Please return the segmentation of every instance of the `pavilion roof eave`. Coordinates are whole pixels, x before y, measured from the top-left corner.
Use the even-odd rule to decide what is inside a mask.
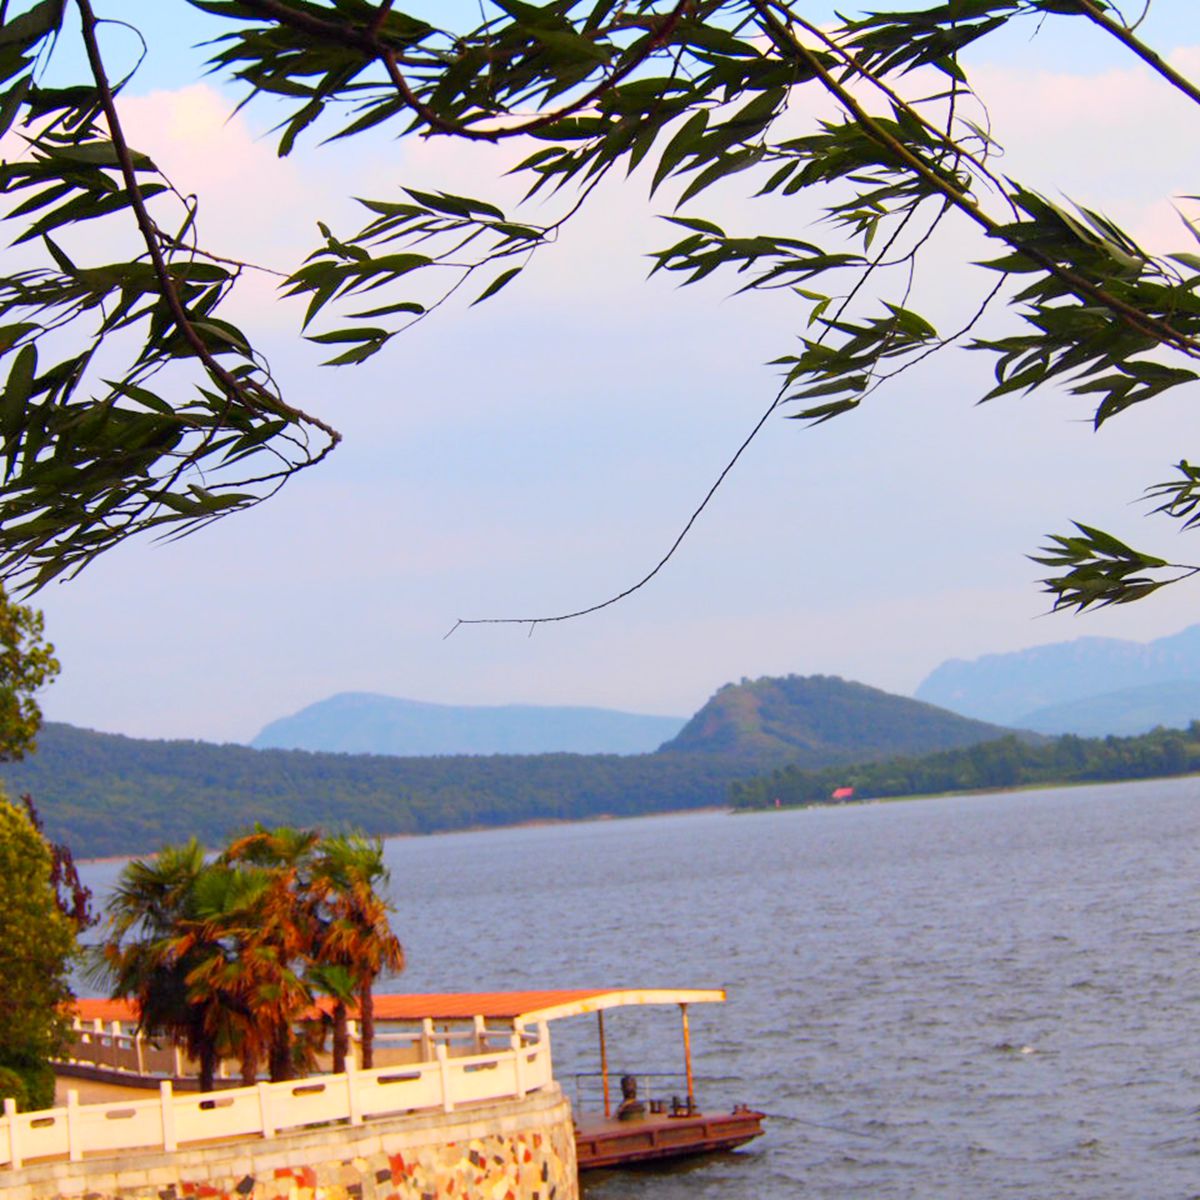
[[[376,995],[374,1004],[376,1021],[452,1020],[476,1016],[525,1024],[547,1021],[629,1005],[656,1005],[725,1002],[724,989],[596,988],[477,993]]]
[[[515,1022],[527,1024],[543,1021],[550,1021],[583,1014],[594,1013],[617,1007],[659,1005],[682,1005],[704,1003],[724,1003],[727,997],[724,989],[689,989],[627,988],[597,991],[583,997],[568,999],[535,1007],[514,1016]]]
[[[478,993],[377,994],[374,998],[375,1020],[382,1022],[470,1019],[476,1017],[530,1024],[631,1005],[669,1005],[725,1002],[726,996],[724,989],[609,988],[605,989],[560,989]],[[98,999],[80,999],[75,1002],[75,1015],[85,1020],[137,1022],[137,1008],[129,1002]]]

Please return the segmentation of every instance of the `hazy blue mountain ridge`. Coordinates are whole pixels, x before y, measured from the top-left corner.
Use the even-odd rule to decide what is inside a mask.
[[[1162,708],[1163,723],[1181,727],[1200,714],[1200,710],[1191,710],[1185,691],[1173,686],[1190,681],[1200,684],[1200,625],[1193,625],[1174,635],[1143,643],[1118,639],[1086,637],[1010,653],[987,655],[972,661],[953,659],[941,664],[916,688],[916,698],[976,719],[1040,729],[1044,732],[1084,732],[1083,727],[1064,727],[1066,705],[1172,684],[1171,695],[1185,707]],[[1090,723],[1103,710],[1119,723],[1110,729],[1089,728],[1093,732],[1136,732],[1151,726],[1137,726],[1137,717],[1124,714],[1120,700],[1109,699],[1098,709],[1086,710],[1079,719]],[[1125,698],[1135,709],[1144,707],[1145,695],[1130,695]],[[1048,717],[1038,715],[1049,709]]]
[[[1085,737],[1134,736],[1159,727],[1181,729],[1200,717],[1200,681],[1174,680],[1119,690],[1041,708],[1025,715],[1020,722],[1022,726],[1049,735],[1072,733]]]
[[[405,756],[573,753],[634,755],[651,752],[680,732],[686,718],[638,714],[592,707],[512,705],[496,706],[465,706],[436,704],[368,693],[340,693],[266,725],[249,744],[256,749],[300,749],[312,751]]]

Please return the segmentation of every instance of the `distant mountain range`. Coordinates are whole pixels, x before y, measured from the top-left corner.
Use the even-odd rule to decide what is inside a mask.
[[[1159,727],[1181,729],[1200,717],[1200,681],[1173,680],[1160,683],[1122,689],[1038,709],[1026,716],[1022,722],[1026,727],[1051,735],[1072,733],[1087,737],[1118,736],[1134,736]]]
[[[862,750],[858,727],[869,720],[882,753],[910,754],[965,745],[1013,727],[1048,735],[1131,736],[1162,726],[1181,729],[1200,716],[1200,628],[1200,624],[1149,643],[1089,637],[966,661],[955,659],[942,663],[916,688],[915,699],[942,711],[896,707],[904,699],[831,677],[777,677],[726,685],[691,720],[590,707],[512,705],[496,706],[445,705],[368,693],[340,693],[266,725],[250,743],[253,748],[402,756],[585,754],[643,755],[657,751],[713,754],[773,768],[789,761],[815,767],[823,755]],[[991,724],[988,732],[953,722],[962,717]],[[867,711],[881,697],[887,702],[879,713]]]
[[[1179,729],[1200,718],[1200,625],[1194,625],[1177,634],[1146,643],[1114,639],[1087,637],[1011,653],[988,655],[972,661],[948,660],[932,672],[915,691],[918,698],[967,716],[1049,734],[1076,733],[1084,736],[1135,735],[1160,725]]]
[[[582,754],[399,756],[256,749],[183,741],[147,741],[49,723],[41,733],[39,751],[24,762],[0,764],[0,780],[11,795],[32,792],[52,838],[66,840],[80,856],[145,853],[193,835],[212,845],[255,821],[360,828],[369,833],[400,834],[539,821],[679,810],[726,803],[731,782],[784,763],[825,767],[968,745],[992,739],[1003,730],[836,677],[791,677],[748,681],[720,689],[671,742],[649,754]]]
[[[368,693],[340,693],[267,725],[249,744],[258,749],[301,749],[313,751],[407,756],[571,753],[632,755],[651,752],[680,732],[686,718],[635,714],[601,708],[512,705],[502,706],[459,706],[430,703]]]

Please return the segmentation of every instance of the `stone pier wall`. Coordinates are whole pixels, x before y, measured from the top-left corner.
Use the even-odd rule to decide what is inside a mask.
[[[435,1200],[579,1200],[571,1110],[556,1084],[522,1099],[490,1103],[446,1114],[424,1113],[374,1120],[358,1127],[338,1125],[254,1141],[241,1140],[190,1148],[176,1153],[126,1154],[116,1158],[28,1165],[20,1170],[0,1169],[0,1200]]]

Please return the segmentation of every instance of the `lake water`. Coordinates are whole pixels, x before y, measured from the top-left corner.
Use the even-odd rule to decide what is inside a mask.
[[[977,1200],[1013,1196],[1067,1200],[1183,1199],[1200,1195],[1200,779],[748,815],[705,814],[460,834],[388,842],[397,920],[410,960],[401,986],[416,991],[595,986],[727,987],[729,1003],[692,1008],[693,1045],[701,1100],[744,1100],[770,1113],[765,1136],[744,1150],[679,1167],[595,1175],[586,1180],[586,1200],[778,1197]],[[613,1070],[680,1070],[677,1009],[610,1012],[606,1025]],[[595,1069],[594,1018],[554,1026],[556,1069],[567,1087],[575,1069]],[[114,874],[113,864],[94,864],[86,872],[100,886]]]

